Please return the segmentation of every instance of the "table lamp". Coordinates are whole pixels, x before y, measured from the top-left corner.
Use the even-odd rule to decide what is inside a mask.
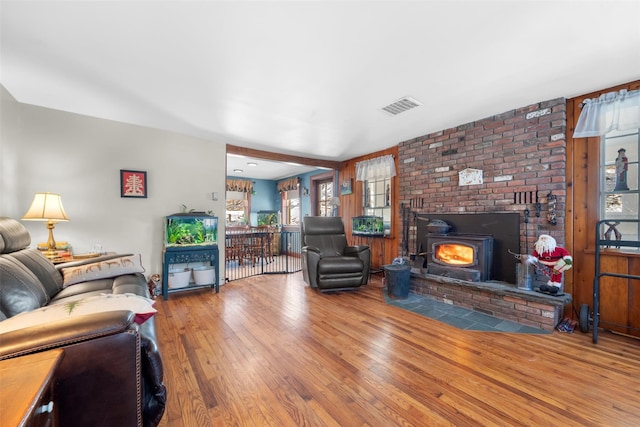
[[[47,221],[47,227],[49,231],[47,245],[46,257],[52,259],[57,256],[56,247],[56,243],[53,234],[53,230],[57,222],[69,220],[63,208],[60,195],[51,193],[36,193],[33,201],[27,213],[23,216],[22,220]]]

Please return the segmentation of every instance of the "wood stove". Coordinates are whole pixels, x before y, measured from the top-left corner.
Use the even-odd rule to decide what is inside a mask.
[[[515,286],[517,282],[516,267],[519,262],[512,256],[510,252],[523,253],[520,249],[520,214],[516,212],[509,213],[464,213],[458,214],[436,213],[421,213],[417,215],[415,225],[415,253],[424,255],[424,265],[430,274],[446,276],[468,281],[492,281],[501,282]],[[443,240],[450,240],[471,239],[461,241],[474,247],[476,266],[448,266],[435,261],[432,254],[432,240],[426,239],[436,237],[440,238],[446,236]],[[437,220],[444,222],[447,226],[443,231],[427,226]],[[491,243],[481,241],[488,237],[492,239]],[[476,270],[481,273],[474,273],[468,270]],[[474,277],[467,278],[468,274]]]
[[[427,266],[429,274],[440,275],[470,281],[486,281],[491,279],[491,272],[493,248],[493,237],[488,235],[454,234],[427,234],[426,238],[427,252]]]

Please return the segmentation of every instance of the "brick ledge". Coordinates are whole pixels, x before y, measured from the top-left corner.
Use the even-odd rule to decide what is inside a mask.
[[[570,293],[560,297],[556,297],[518,288],[501,282],[472,282],[417,272],[412,269],[410,286],[412,291],[432,298],[494,316],[502,319],[509,320],[522,324],[540,328],[552,332],[563,316],[564,306],[572,301]]]
[[[412,270],[411,277],[421,278],[425,278],[431,281],[442,283],[455,284],[474,289],[490,291],[498,295],[510,295],[520,297],[529,300],[563,307],[572,302],[572,295],[567,293],[561,297],[553,296],[530,290],[525,290],[503,282],[492,281],[484,282],[472,282],[441,276],[423,273],[417,273]]]

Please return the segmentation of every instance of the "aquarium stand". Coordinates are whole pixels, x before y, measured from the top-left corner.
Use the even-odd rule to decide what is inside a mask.
[[[164,251],[163,262],[162,290],[164,300],[168,300],[168,293],[197,289],[208,288],[214,288],[217,294],[219,291],[219,252],[218,245],[207,245],[205,246],[193,246],[165,247]],[[187,286],[179,288],[169,288],[169,271],[171,266],[178,264],[202,263],[208,261],[213,268],[215,273],[212,283],[197,284],[191,280]]]

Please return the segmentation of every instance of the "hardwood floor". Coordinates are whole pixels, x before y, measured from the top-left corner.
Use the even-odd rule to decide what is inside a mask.
[[[640,342],[601,332],[597,346],[591,343],[591,333],[536,335],[464,331],[383,303],[380,278],[357,291],[323,295],[305,286],[300,273],[288,275],[264,275],[227,283],[218,294],[207,290],[172,294],[167,302],[157,298],[156,326],[165,365],[165,380],[168,390],[168,407],[160,426],[472,426],[477,425],[522,426],[640,426]]]

